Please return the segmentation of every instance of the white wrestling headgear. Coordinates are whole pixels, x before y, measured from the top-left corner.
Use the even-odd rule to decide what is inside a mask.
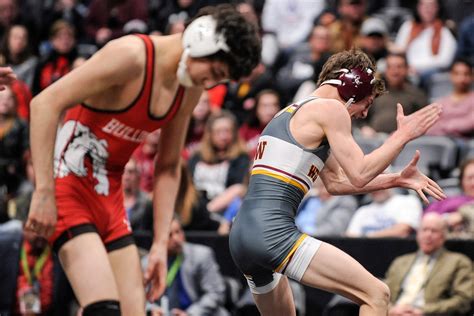
[[[210,15],[205,15],[194,20],[183,32],[182,43],[184,49],[178,67],[177,74],[178,80],[184,87],[192,87],[194,84],[191,79],[187,70],[186,62],[188,57],[194,57],[196,58],[209,56],[214,54],[221,50],[225,52],[230,52],[230,49],[227,45],[224,35],[216,33],[217,21]]]

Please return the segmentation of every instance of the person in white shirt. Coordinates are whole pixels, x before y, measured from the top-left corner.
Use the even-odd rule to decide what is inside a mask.
[[[356,211],[349,224],[346,234],[351,237],[406,237],[416,230],[420,222],[422,211],[422,204],[416,196],[398,194],[390,189],[386,190],[381,190],[370,193],[373,201],[372,203],[361,207]]]
[[[406,53],[409,65],[417,74],[422,76],[428,73],[448,68],[453,60],[456,50],[456,41],[454,37],[439,17],[439,0],[418,0],[417,9],[415,16],[415,20],[405,22],[400,28],[395,41],[395,44],[398,49]]]
[[[262,27],[264,31],[276,33],[278,44],[281,49],[285,49],[292,48],[304,41],[310,33],[313,26],[314,19],[321,13],[324,8],[324,1],[290,0],[266,0],[263,8],[262,17]]]

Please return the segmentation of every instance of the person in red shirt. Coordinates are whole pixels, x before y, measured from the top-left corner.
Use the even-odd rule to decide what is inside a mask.
[[[155,164],[154,197],[154,239],[144,277],[148,286],[148,299],[153,300],[160,296],[165,288],[167,255],[166,248],[180,177],[180,156],[191,114],[203,90],[229,79],[237,80],[249,74],[259,61],[261,44],[254,27],[229,5],[203,8],[182,34],[163,36],[130,35],[110,42],[82,65],[47,88],[31,101],[31,148],[36,177],[36,184],[26,228],[48,238],[58,253],[62,265],[86,316],[95,315],[145,315],[145,294],[137,249],[134,243],[124,208],[121,181],[124,166],[136,148],[151,131],[161,128],[158,156]],[[60,113],[67,109],[63,125],[54,144]]]

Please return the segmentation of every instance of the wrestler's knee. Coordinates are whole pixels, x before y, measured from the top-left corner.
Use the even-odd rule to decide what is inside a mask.
[[[390,302],[390,290],[388,286],[383,282],[377,279],[373,280],[374,284],[373,286],[368,294],[369,300],[367,303],[375,308],[382,309],[387,309]]]

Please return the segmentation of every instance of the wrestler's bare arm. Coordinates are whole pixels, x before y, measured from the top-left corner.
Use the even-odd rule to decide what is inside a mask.
[[[329,193],[333,195],[360,194],[378,190],[391,188],[399,186],[397,181],[400,175],[398,174],[381,174],[377,176],[365,186],[361,188],[356,187],[350,182],[345,173],[333,155],[332,153],[326,161],[325,165],[320,174],[321,179]]]
[[[154,197],[153,201],[154,215],[154,237],[153,244],[150,250],[148,265],[145,274],[146,283],[151,282],[151,290],[148,294],[148,299],[157,299],[163,292],[165,288],[166,272],[166,261],[167,243],[169,236],[170,225],[175,208],[175,203],[181,176],[180,172],[181,152],[184,145],[186,135],[192,111],[197,103],[202,90],[194,88],[186,90],[187,98],[180,111],[176,117],[161,129],[158,153],[155,165],[155,172],[153,193]]]
[[[437,183],[423,174],[418,170],[416,165],[419,158],[419,153],[417,152],[414,157],[406,167],[400,173],[393,173],[381,174],[377,176],[365,186],[361,188],[356,187],[351,183],[335,158],[331,154],[326,162],[325,166],[321,172],[320,176],[328,192],[334,195],[355,194],[367,193],[383,189],[387,189],[395,187],[401,187],[414,190],[418,193],[423,202],[427,204],[428,200],[425,195],[424,192],[432,196],[438,200],[445,198],[444,193]]]
[[[333,100],[319,99],[312,102],[319,102],[311,114],[316,124],[322,128],[330,144],[332,153],[346,174],[348,179],[355,187],[362,188],[375,178],[379,174],[386,169],[391,162],[399,153],[405,144],[411,140],[424,134],[429,127],[437,120],[440,114],[441,110],[439,105],[429,105],[409,116],[405,116],[400,108],[397,116],[398,128],[384,143],[381,147],[369,154],[365,155],[352,137],[350,116],[344,106],[339,102]]]

